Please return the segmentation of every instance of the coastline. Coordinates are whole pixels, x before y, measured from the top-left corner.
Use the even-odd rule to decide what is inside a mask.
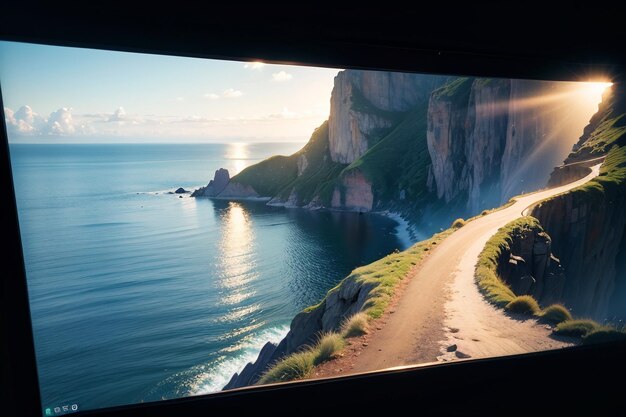
[[[412,227],[406,219],[405,219],[397,212],[386,211],[379,213],[393,220],[397,223],[395,233],[404,246],[401,250],[406,250],[414,244],[418,242],[411,237]]]
[[[219,200],[226,201],[241,201],[262,202],[268,202],[272,199],[268,197],[193,197],[196,198],[206,198]]]

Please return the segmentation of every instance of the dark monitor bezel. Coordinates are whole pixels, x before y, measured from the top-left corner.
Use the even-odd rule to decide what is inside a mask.
[[[604,407],[618,406],[619,388],[583,380],[580,375],[622,375],[626,368],[625,360],[609,360],[625,353],[626,342],[608,345],[588,346],[498,358],[481,359],[431,366],[418,366],[325,380],[318,380],[243,389],[197,397],[82,412],[77,415],[121,416],[170,415],[189,416],[228,412],[246,413],[269,407],[278,415],[301,410],[303,414],[318,413],[332,406],[334,411],[372,411],[367,402],[421,402],[421,411],[427,413],[468,415],[485,411],[479,397],[481,389],[488,389],[493,395],[490,412],[515,404],[516,411],[532,411],[537,404],[517,401],[520,394],[532,383],[533,391],[550,392],[550,396],[566,395],[597,399],[605,398]],[[256,40],[252,35],[218,39],[211,32],[198,35],[197,30],[186,28],[187,22],[174,23],[169,36],[149,26],[133,27],[133,20],[106,21],[110,16],[99,17],[95,31],[88,21],[64,21],[64,28],[50,26],[41,15],[20,28],[13,22],[3,21],[0,39],[58,45],[209,58],[242,60],[259,59],[275,62],[325,66],[539,79],[579,80],[592,74],[605,74],[615,81],[623,80],[624,68],[619,59],[604,56],[596,61],[561,59],[548,60],[522,53],[499,54],[489,50],[483,53],[462,49],[443,49],[435,43],[399,45],[392,42],[355,41],[335,42],[328,38],[317,40],[311,35],[302,37],[300,45],[280,41],[282,33],[277,28]],[[4,203],[0,206],[4,248],[0,310],[0,323],[2,331],[2,392],[1,415],[41,416],[41,410],[26,281],[4,115],[2,109],[0,156],[0,185],[5,192]],[[557,375],[564,381],[578,384],[574,389],[550,383],[549,375]],[[575,407],[554,403],[554,411],[570,410],[581,412],[586,403]],[[457,393],[451,401],[449,391],[452,387]],[[119,33],[110,36],[114,29],[121,29]],[[3,19],[12,17],[10,11]],[[150,29],[140,37],[146,27]]]

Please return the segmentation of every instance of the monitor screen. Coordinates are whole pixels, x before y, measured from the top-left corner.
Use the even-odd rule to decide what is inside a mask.
[[[207,394],[251,386],[349,375],[401,366],[475,359],[553,349],[624,338],[621,321],[626,315],[626,176],[625,101],[621,86],[600,78],[586,82],[540,81],[329,68],[191,58],[7,42],[0,42],[0,80],[28,289],[43,415],[49,416]]]

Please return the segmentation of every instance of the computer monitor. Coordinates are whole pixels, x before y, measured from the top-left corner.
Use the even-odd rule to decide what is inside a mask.
[[[57,415],[218,393],[248,387],[349,376],[424,363],[444,363],[562,348],[623,338],[621,320],[624,314],[624,182],[623,93],[606,78],[583,82],[541,81],[330,68],[164,56],[2,41],[0,45],[0,81],[28,290],[43,415]]]

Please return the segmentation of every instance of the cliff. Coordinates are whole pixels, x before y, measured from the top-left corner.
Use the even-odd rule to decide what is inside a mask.
[[[199,188],[200,189],[194,191],[191,195],[193,197],[215,197],[224,191],[224,189],[229,185],[230,179],[229,171],[225,169],[221,168],[216,170],[214,175],[214,179],[209,182],[207,186]]]
[[[575,93],[580,86],[570,83],[448,77],[375,71],[345,70],[336,75],[332,92],[329,120],[316,129],[308,143],[294,155],[273,157],[247,168],[231,179],[221,192],[215,193],[211,184],[195,195],[222,198],[266,197],[271,205],[313,209],[326,208],[364,212],[390,210],[400,213],[427,235],[450,223],[454,218],[474,215],[482,210],[498,206],[513,195],[543,187],[550,171],[565,158],[587,121],[580,120],[579,101]],[[562,170],[563,180],[579,175],[585,169],[570,165]]]
[[[275,362],[281,358],[298,350],[307,345],[313,345],[320,333],[331,331],[337,331],[344,319],[360,311],[366,302],[370,293],[374,286],[365,282],[358,280],[358,276],[353,274],[347,278],[337,287],[329,292],[327,296],[320,304],[302,312],[295,316],[290,325],[290,330],[283,340],[277,345],[268,342],[262,349],[255,363],[248,363],[240,373],[235,373],[229,382],[223,389],[232,389],[255,384],[263,373]]]
[[[428,111],[427,141],[429,154],[432,161],[430,188],[443,201],[464,206],[468,214],[474,214],[484,208],[497,207],[514,195],[544,187],[550,172],[565,156],[584,125],[579,121],[571,121],[574,116],[579,117],[579,106],[574,98],[577,86],[566,83],[556,83],[537,81],[459,78],[435,91],[431,96]]]
[[[497,275],[508,285],[515,295],[532,295],[541,305],[546,306],[561,301],[565,282],[565,274],[559,258],[553,253],[551,237],[546,233],[537,220],[531,217],[525,217],[517,221],[514,226],[509,228],[507,245],[502,245],[496,269]]]
[[[248,363],[241,372],[234,375],[224,389],[230,389],[255,384],[261,375],[276,362],[286,356],[298,352],[308,345],[313,346],[321,333],[339,330],[345,319],[357,313],[363,313],[373,318],[380,318],[391,301],[394,288],[403,280],[410,269],[417,265],[430,253],[430,249],[455,231],[450,229],[401,252],[394,252],[379,260],[356,269],[334,288],[329,291],[324,299],[318,304],[308,308],[295,316],[291,323],[289,332],[283,340],[277,345],[270,343],[265,345],[254,363]]]
[[[548,200],[534,207],[531,214],[539,220],[546,231],[552,238],[552,248],[558,254],[565,271],[565,282],[559,298],[578,315],[602,319],[614,317],[626,318],[626,307],[623,302],[626,295],[626,265],[624,261],[626,254],[626,212],[623,207],[626,201],[626,101],[622,86],[614,86],[613,91],[605,96],[599,110],[565,162],[579,161],[607,153],[599,176],[584,186]],[[553,175],[553,179],[561,175],[558,168]]]
[[[308,143],[301,150],[290,156],[276,156],[247,168],[231,179],[224,191],[211,195],[212,184],[193,195],[200,197],[232,198],[254,196],[271,198],[269,204],[294,207],[327,208],[361,211],[383,208],[402,195],[403,199],[415,203],[426,194],[424,190],[428,166],[425,136],[425,121],[428,99],[432,91],[444,84],[448,78],[430,75],[351,70],[346,70],[337,74],[331,97],[331,108],[329,120],[316,129]]]
[[[388,129],[397,124],[405,112],[410,110],[419,103],[425,102],[432,91],[443,83],[443,77],[429,75],[376,71],[347,70],[341,72],[336,76],[331,97],[331,110],[329,118],[329,149],[331,159],[335,162],[346,164],[352,163],[380,140]]]

